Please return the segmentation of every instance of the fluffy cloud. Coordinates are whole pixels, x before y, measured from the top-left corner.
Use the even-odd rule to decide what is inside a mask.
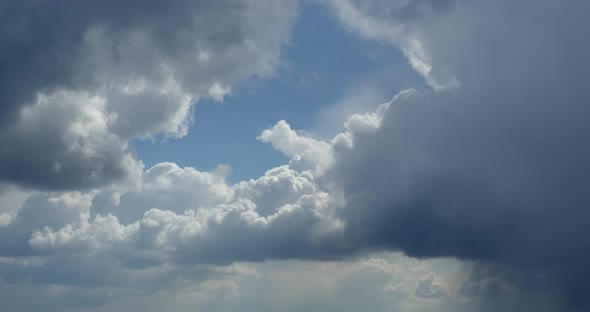
[[[218,41],[225,30],[252,12],[259,12],[258,4],[248,4],[219,29],[213,27],[216,51],[183,49],[157,52],[171,57],[165,71],[122,56],[126,68],[121,75],[117,66],[106,65],[105,77],[118,77],[127,84],[105,85],[100,72],[89,74],[92,88],[69,85],[67,79],[56,87],[46,85],[33,104],[21,107],[17,121],[0,130],[17,146],[0,154],[15,158],[2,172],[4,178],[28,184],[13,171],[17,160],[37,165],[38,173],[26,175],[34,184],[92,186],[133,167],[133,181],[77,192],[35,193],[23,201],[19,196],[0,197],[13,207],[2,210],[0,222],[2,237],[0,271],[7,282],[62,287],[85,286],[117,293],[136,292],[165,281],[178,280],[182,270],[202,270],[204,276],[237,261],[261,261],[273,259],[339,259],[374,251],[402,251],[415,258],[450,257],[477,263],[471,275],[461,281],[444,278],[433,270],[422,270],[411,279],[380,281],[378,289],[402,301],[421,301],[424,305],[465,303],[465,311],[586,310],[585,287],[590,276],[585,264],[590,262],[590,244],[585,240],[590,222],[586,182],[590,169],[590,133],[587,121],[589,96],[586,90],[590,45],[585,39],[587,2],[577,1],[431,1],[333,1],[331,5],[344,24],[364,37],[395,44],[405,51],[411,63],[437,91],[403,91],[374,112],[350,116],[345,130],[328,142],[294,130],[283,120],[258,137],[291,158],[290,164],[274,168],[258,179],[228,185],[226,166],[207,173],[165,162],[145,171],[131,156],[126,143],[130,138],[156,134],[181,135],[191,101],[180,100],[202,96],[220,97],[231,91],[226,80],[184,76],[201,68],[175,68],[186,52],[201,62],[210,62],[223,52],[240,59],[253,41]],[[177,40],[157,33],[125,31],[112,38],[110,27],[98,26],[83,33],[92,41],[121,38],[123,52],[166,46],[149,40]],[[128,120],[144,117],[131,114],[150,100],[138,100],[147,89],[180,104],[164,122]],[[39,162],[18,148],[18,142],[48,143],[47,158]],[[228,81],[266,71],[272,64],[263,63],[239,73],[227,72]],[[369,261],[361,271],[376,269],[381,277],[391,269],[379,261]],[[150,74],[140,72],[141,80],[130,79],[128,73],[147,68]],[[360,290],[356,289],[334,291],[339,298]],[[281,40],[271,40],[274,53],[278,53]],[[62,122],[52,123],[41,117],[50,114]],[[202,8],[210,17],[218,4]],[[61,172],[71,180],[54,180]],[[32,126],[44,121],[48,123],[38,130]],[[139,26],[155,21],[138,19]],[[332,310],[349,306],[335,304]],[[252,25],[264,25],[255,18]]]
[[[273,127],[262,132],[258,139],[264,142],[269,143],[276,149],[280,151],[287,156],[291,158],[290,167],[300,171],[303,170],[313,170],[321,172],[331,163],[331,149],[328,143],[313,138],[308,135],[298,133],[289,126],[286,121],[281,120]]]
[[[44,2],[28,1],[6,1],[1,4],[0,59],[0,145],[11,147],[0,149],[0,181],[47,189],[75,189],[92,187],[140,174],[142,165],[135,158],[128,144],[129,140],[160,135],[178,138],[185,135],[190,124],[193,105],[201,96],[220,100],[231,91],[230,86],[248,78],[270,76],[278,63],[282,44],[286,41],[295,11],[295,1],[278,2],[270,1],[245,2],[225,1],[177,1],[173,5],[156,1],[128,1],[124,4],[112,1],[96,3],[87,1]]]
[[[342,227],[333,217],[332,198],[317,188],[313,171],[296,172],[287,166],[274,168],[258,179],[230,185],[223,180],[229,169],[222,167],[206,173],[190,168],[181,168],[171,163],[161,163],[143,173],[138,183],[126,187],[107,187],[86,192],[59,192],[24,194],[20,196],[5,196],[4,202],[17,207],[7,207],[7,219],[0,229],[3,239],[0,250],[0,286],[10,292],[20,288],[30,294],[37,293],[39,306],[16,300],[9,300],[9,307],[43,311],[110,302],[150,294],[160,294],[163,288],[176,289],[180,292],[210,292],[206,288],[219,282],[226,292],[233,282],[224,279],[245,273],[233,271],[231,263],[239,260],[258,261],[266,259],[307,258],[325,258],[324,250],[336,245]],[[68,300],[75,295],[78,300]]]
[[[171,163],[161,163],[143,173],[139,183],[130,188],[107,188],[87,192],[41,193],[30,195],[0,229],[7,239],[3,243],[3,256],[95,257],[104,256],[116,260],[122,268],[159,266],[168,263],[229,263],[239,260],[263,260],[267,258],[326,258],[326,251],[341,248],[338,240],[343,226],[334,216],[334,199],[316,184],[314,171],[296,171],[286,166],[274,168],[258,179],[229,185],[224,181],[225,167],[211,172],[201,172],[191,168],[181,168]]]

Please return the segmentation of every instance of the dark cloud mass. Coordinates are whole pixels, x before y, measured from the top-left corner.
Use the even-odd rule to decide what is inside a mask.
[[[585,290],[590,277],[590,244],[587,239],[590,220],[588,181],[590,174],[590,130],[588,123],[590,95],[587,91],[590,43],[581,39],[589,26],[584,14],[590,7],[585,1],[474,1],[459,3],[432,21],[419,22],[408,32],[416,33],[430,59],[434,71],[439,63],[449,67],[461,86],[433,93],[409,93],[392,102],[374,133],[360,134],[354,138],[354,147],[336,154],[333,180],[343,188],[347,203],[343,214],[347,222],[346,234],[361,247],[400,249],[412,256],[423,257],[448,256],[502,264],[529,273],[528,279],[536,274],[549,275],[547,288],[560,288],[574,306],[580,304],[587,308]]]

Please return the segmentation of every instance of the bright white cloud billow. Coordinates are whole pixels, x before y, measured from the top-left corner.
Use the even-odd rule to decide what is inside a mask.
[[[328,141],[294,129],[283,119],[257,137],[291,159],[287,164],[273,168],[257,179],[232,183],[225,180],[231,169],[226,164],[208,172],[164,162],[145,170],[127,145],[130,139],[156,135],[181,136],[187,131],[193,101],[205,95],[221,101],[236,83],[253,76],[271,75],[277,64],[281,43],[285,42],[294,8],[273,2],[184,2],[170,7],[155,3],[144,6],[145,11],[116,13],[98,4],[92,12],[78,7],[81,18],[65,18],[47,33],[50,38],[75,24],[80,28],[57,42],[34,41],[56,58],[62,50],[73,60],[68,66],[46,65],[28,85],[17,75],[12,85],[1,85],[4,113],[18,116],[0,127],[0,142],[12,145],[0,151],[0,177],[12,185],[0,187],[0,294],[11,310],[60,311],[66,308],[81,311],[161,310],[172,306],[182,311],[197,307],[205,311],[233,310],[412,311],[586,311],[590,305],[585,296],[590,258],[587,182],[590,171],[589,95],[586,85],[590,44],[585,38],[589,5],[586,1],[525,1],[333,0],[327,5],[346,28],[363,38],[397,46],[404,51],[411,65],[424,76],[434,90],[404,90],[374,111],[350,115],[342,131]],[[15,34],[27,34],[34,23],[11,19],[13,28],[2,30],[0,39],[12,44],[2,51],[28,51],[28,59],[37,57],[36,47]],[[12,294],[20,292],[37,296],[35,303],[24,302]],[[420,260],[378,252],[400,251],[411,257],[444,259]],[[70,14],[51,11],[39,15],[45,18]],[[17,57],[26,66],[12,73],[33,70],[34,66]],[[10,1],[6,9],[25,10]],[[37,188],[20,191],[16,185]]]

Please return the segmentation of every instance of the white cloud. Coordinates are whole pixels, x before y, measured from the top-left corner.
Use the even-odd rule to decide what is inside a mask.
[[[223,98],[227,95],[231,93],[231,90],[229,86],[223,86],[217,83],[214,83],[209,89],[208,93],[210,97],[217,101],[223,101]]]
[[[298,133],[289,126],[286,121],[281,120],[273,127],[262,132],[258,139],[264,142],[269,143],[276,149],[280,151],[287,156],[292,158],[290,164],[291,167],[298,171],[307,170],[313,170],[321,173],[326,167],[330,165],[331,160],[331,150],[329,144],[320,140],[311,137],[304,134]]]
[[[384,102],[388,99],[389,95],[379,88],[366,81],[352,87],[335,103],[321,109],[311,131],[315,134],[318,134],[325,138],[331,137],[341,132],[343,126],[350,116],[357,114],[361,114],[369,111],[373,111],[377,108],[379,104]]]
[[[0,126],[0,145],[12,147],[0,150],[0,181],[45,189],[77,189],[104,185],[142,171],[142,164],[136,160],[128,144],[131,139],[159,136],[183,137],[191,124],[194,104],[202,97],[210,97],[220,102],[236,86],[252,77],[271,77],[279,61],[282,45],[288,40],[290,27],[296,12],[296,1],[286,1],[279,4],[273,1],[238,3],[231,1],[181,1],[172,5],[151,1],[141,1],[88,3],[84,1],[59,5],[32,1],[2,3],[4,31],[0,35],[4,52],[0,56],[3,65],[0,89],[3,115]],[[24,18],[32,15],[39,17],[33,20]]]
[[[22,110],[22,118],[2,128],[1,142],[15,143],[10,150],[2,150],[4,178],[37,186],[87,187],[87,192],[34,192],[17,208],[3,209],[0,272],[5,281],[33,292],[42,291],[45,296],[89,291],[101,303],[110,295],[163,295],[162,288],[185,289],[193,281],[213,280],[204,293],[231,293],[240,296],[236,282],[216,277],[233,262],[299,259],[300,260],[348,260],[353,256],[371,251],[398,250],[417,257],[449,257],[493,265],[495,268],[460,283],[435,270],[406,268],[416,274],[396,279],[401,272],[387,261],[373,258],[352,264],[342,261],[322,273],[287,269],[270,278],[269,289],[275,297],[257,297],[255,292],[252,306],[300,311],[302,300],[292,293],[312,289],[304,294],[311,304],[328,310],[375,308],[376,311],[402,305],[405,310],[584,310],[587,275],[581,266],[590,259],[586,237],[588,218],[587,178],[590,140],[587,130],[588,100],[586,73],[590,46],[584,39],[586,2],[536,2],[534,11],[529,1],[403,1],[392,7],[389,2],[334,1],[334,6],[345,24],[369,39],[383,40],[401,46],[414,66],[436,90],[461,83],[443,91],[421,93],[409,89],[373,112],[350,116],[343,131],[328,142],[292,129],[285,120],[266,130],[258,137],[291,158],[290,164],[271,169],[258,179],[228,185],[226,166],[207,173],[165,162],[147,170],[131,156],[127,145],[129,138],[162,134],[182,136],[193,99],[207,95],[214,82],[221,87],[210,95],[222,97],[223,87],[253,75],[271,75],[288,22],[277,32],[261,18],[262,4],[244,4],[246,10],[229,11],[227,25],[203,18],[205,47],[186,49],[185,34],[162,46],[160,40],[169,39],[146,26],[146,32],[124,31],[120,47],[108,28],[84,32],[84,42],[120,49],[123,69],[108,63],[116,61],[107,50],[99,49],[83,60],[106,64],[104,71],[81,71],[90,88],[71,85],[69,80],[50,86]],[[122,172],[133,171],[132,178],[117,185],[91,188]],[[138,108],[144,94],[149,108],[161,97],[171,101],[163,111]],[[164,47],[157,58],[131,58],[144,48]],[[26,146],[58,147],[44,150],[42,162],[24,152]],[[276,287],[287,278],[296,280],[288,293]],[[325,279],[307,289],[306,281],[317,274]],[[515,288],[523,296],[505,298],[503,290]],[[27,174],[20,177],[22,166],[14,166],[22,161],[32,165]],[[197,58],[198,66],[185,68],[183,60]],[[129,79],[128,73],[141,69],[143,79]],[[276,4],[276,18],[291,17]],[[263,55],[242,67],[244,53],[251,57]],[[176,56],[160,67],[159,56]],[[118,77],[113,87],[104,82],[105,77]],[[490,274],[500,274],[501,282],[489,279]],[[221,8],[205,6],[209,15]],[[237,30],[243,40],[230,40]],[[554,303],[527,299],[546,297]],[[6,200],[18,206],[22,200]],[[228,40],[209,40],[207,35]]]

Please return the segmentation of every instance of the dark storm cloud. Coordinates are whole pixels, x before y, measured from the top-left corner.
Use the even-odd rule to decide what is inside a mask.
[[[347,222],[346,234],[356,245],[374,249],[398,249],[417,257],[447,256],[501,264],[523,273],[548,275],[551,289],[561,292],[573,306],[588,307],[584,292],[590,277],[590,242],[584,238],[590,234],[590,198],[588,191],[590,172],[590,127],[588,123],[590,95],[587,91],[590,43],[581,39],[589,26],[585,14],[590,6],[584,1],[495,1],[464,2],[430,21],[418,22],[405,40],[419,40],[434,70],[440,65],[449,67],[461,86],[434,93],[411,93],[392,102],[375,133],[357,135],[352,149],[336,154],[333,180],[343,188],[347,203],[343,215]],[[398,23],[385,18],[384,23]]]

